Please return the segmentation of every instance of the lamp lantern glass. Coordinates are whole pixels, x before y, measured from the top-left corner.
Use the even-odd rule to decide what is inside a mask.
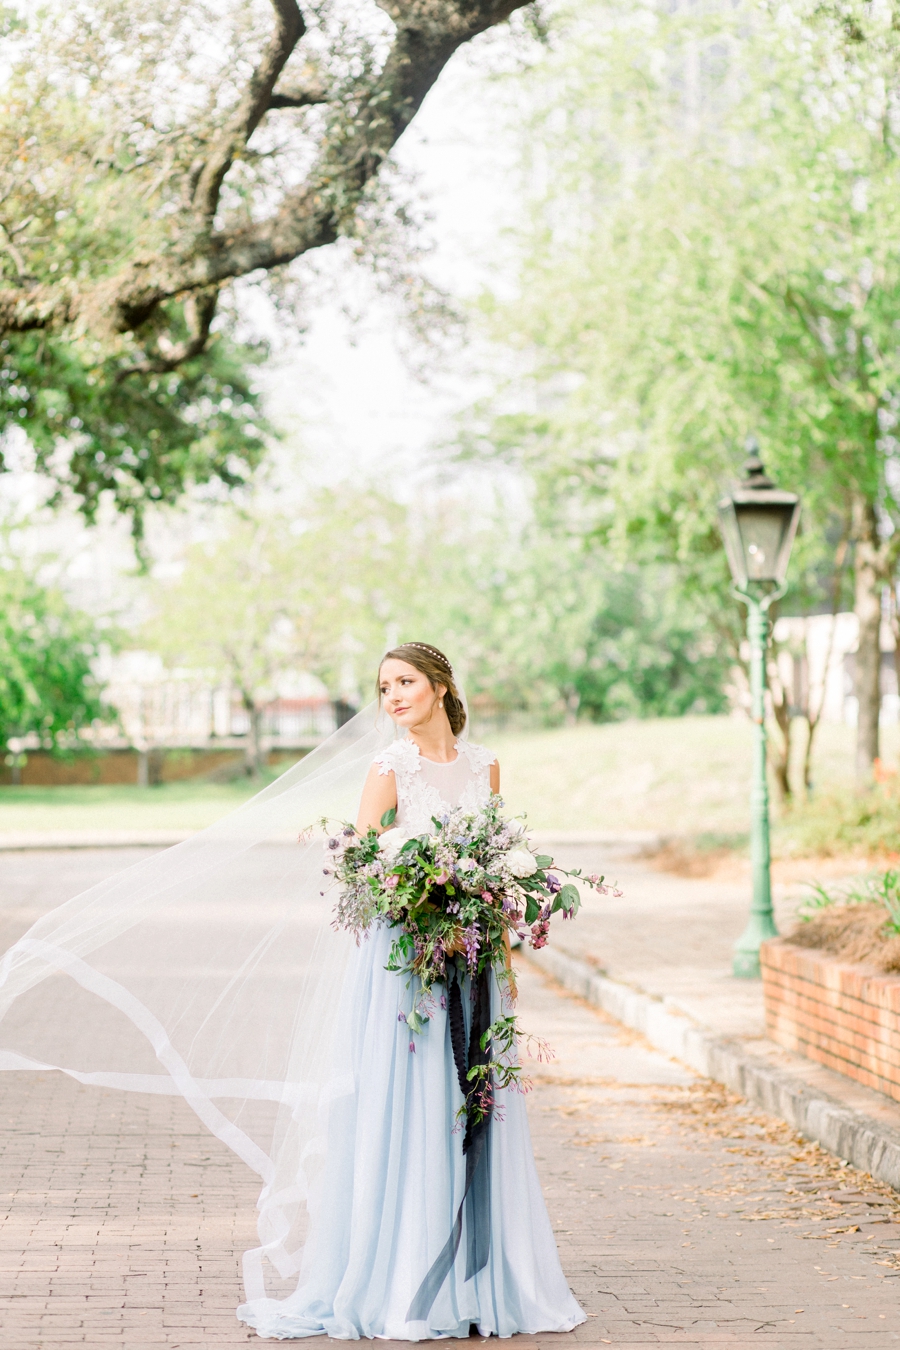
[[[758,455],[752,454],[745,464],[745,477],[739,487],[719,504],[720,524],[727,557],[734,582],[739,591],[745,592],[751,582],[768,583],[778,587],[783,586],[800,513],[800,500],[797,494],[778,490],[767,476]]]

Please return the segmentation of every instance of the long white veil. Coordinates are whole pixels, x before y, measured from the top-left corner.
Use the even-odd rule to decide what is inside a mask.
[[[327,1148],[328,1106],[351,1088],[342,1063],[337,1011],[353,939],[330,926],[333,895],[324,895],[322,832],[300,845],[297,832],[324,816],[353,820],[371,760],[394,738],[393,724],[373,703],[248,803],[191,839],[122,871],[42,917],[0,961],[0,1070],[59,1069],[83,1083],[143,1092],[181,1094],[212,1132],[235,1151],[264,1181],[259,1204],[260,1247],[245,1254],[244,1269],[247,1300],[264,1297],[268,1262],[284,1278],[298,1271],[305,1234],[306,1202]]]

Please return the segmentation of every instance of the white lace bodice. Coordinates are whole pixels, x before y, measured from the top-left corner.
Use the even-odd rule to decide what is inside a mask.
[[[396,826],[414,834],[430,830],[433,816],[441,816],[460,806],[467,811],[477,811],[490,797],[490,765],[495,762],[495,755],[485,748],[462,740],[456,741],[457,758],[449,763],[440,763],[424,758],[413,740],[405,737],[392,743],[375,761],[381,774],[394,773],[397,791],[397,809]]]

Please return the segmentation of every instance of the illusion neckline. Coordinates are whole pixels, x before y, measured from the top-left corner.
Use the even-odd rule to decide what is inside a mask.
[[[457,739],[454,743],[454,748],[456,751],[456,755],[454,759],[449,761],[437,761],[428,757],[423,754],[415,741],[410,736],[408,739],[413,746],[418,757],[425,762],[440,767],[448,767],[459,762],[462,754],[460,741]]]

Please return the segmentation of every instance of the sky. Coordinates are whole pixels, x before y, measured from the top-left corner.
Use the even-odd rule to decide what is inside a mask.
[[[477,392],[469,358],[458,351],[445,368],[430,371],[426,384],[416,377],[405,359],[398,315],[385,300],[374,299],[359,324],[350,324],[340,311],[344,297],[339,284],[336,296],[316,306],[301,349],[272,382],[271,411],[283,424],[295,421],[315,457],[328,461],[333,472],[352,472],[354,468],[383,466],[388,473],[417,462],[424,451],[448,432],[452,418]],[[425,228],[434,245],[427,266],[432,280],[462,301],[472,300],[485,285],[495,285],[509,248],[504,234],[517,215],[515,147],[506,130],[501,94],[490,77],[497,37],[488,47],[460,51],[450,64],[397,147],[397,160],[417,181],[419,199],[431,219]]]
[[[285,443],[275,449],[275,478],[284,484],[299,478],[333,482],[365,475],[402,497],[452,429],[453,417],[487,386],[473,367],[471,339],[422,381],[404,358],[404,330],[395,306],[378,297],[362,276],[343,275],[341,259],[333,255],[320,266],[328,280],[305,315],[302,336],[252,296],[246,300],[250,322],[273,337],[276,354],[261,375],[270,416],[286,433]],[[464,304],[488,284],[496,285],[510,251],[504,233],[517,217],[515,147],[507,130],[502,94],[490,74],[503,64],[504,33],[487,34],[455,55],[396,149],[397,162],[414,181],[414,198],[427,218],[426,236],[433,245],[427,264],[430,277]],[[128,609],[137,590],[128,581],[135,566],[126,523],[111,516],[89,530],[74,512],[64,510],[17,534],[16,545],[23,554],[55,559],[53,569],[75,602],[95,612]],[[209,529],[209,511],[188,505],[186,509],[160,513],[147,530],[160,578],[176,573],[185,545]],[[0,509],[26,511],[42,498],[43,484],[28,473],[0,476]],[[472,474],[471,492],[485,496],[485,483]],[[351,322],[343,311],[348,304],[362,316]]]

